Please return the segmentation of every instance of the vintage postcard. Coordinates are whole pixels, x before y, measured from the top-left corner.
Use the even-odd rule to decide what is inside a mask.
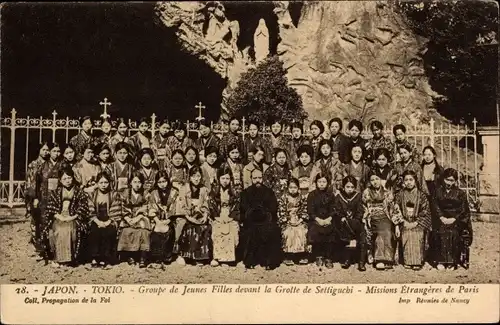
[[[494,1],[392,1],[200,1],[124,3],[4,3],[1,7],[0,297],[1,321],[6,324],[217,323],[258,323],[499,322],[500,128],[498,98],[498,4]]]

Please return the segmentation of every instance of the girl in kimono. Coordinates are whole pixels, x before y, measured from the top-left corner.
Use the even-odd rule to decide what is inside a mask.
[[[389,164],[389,160],[390,154],[389,150],[385,148],[380,148],[375,151],[373,158],[375,163],[372,168],[372,172],[376,174],[381,180],[382,186],[387,189],[391,189],[395,181],[397,176],[394,171]]]
[[[309,140],[303,136],[303,127],[302,123],[294,122],[291,126],[292,137],[290,143],[287,145],[290,157],[290,162],[291,168],[297,167],[299,163],[299,156],[297,155],[297,151],[300,147],[304,145],[309,144]]]
[[[283,127],[279,120],[277,120],[272,123],[271,128],[271,134],[269,137],[269,139],[271,147],[273,153],[278,149],[288,149],[289,145],[289,140],[286,136],[282,134]],[[287,156],[291,156],[290,155],[287,150]]]
[[[50,193],[45,211],[45,223],[44,232],[45,244],[46,258],[52,261],[52,265],[56,267],[63,265],[71,265],[75,263],[80,255],[82,247],[82,239],[87,230],[89,212],[88,201],[88,196],[75,184],[74,173],[72,169],[66,168],[60,170],[58,175],[59,183],[56,189]]]
[[[348,125],[349,135],[347,143],[348,152],[352,152],[353,147],[358,146],[363,149],[362,150],[364,154],[365,153],[367,145],[367,141],[361,137],[361,132],[363,131],[363,127],[362,123],[358,120],[351,120]],[[359,179],[358,181],[358,186],[359,184]],[[363,155],[363,159],[365,158]]]
[[[104,119],[101,125],[101,133],[96,139],[96,145],[99,144],[104,144],[108,146],[109,146],[111,138],[111,129],[112,127],[110,123],[107,119]]]
[[[297,149],[297,155],[299,159],[298,164],[292,171],[291,176],[299,180],[299,189],[302,196],[307,198],[308,194],[313,191],[315,187],[314,180],[313,171],[314,165],[312,162],[312,158],[314,153],[313,149],[311,145],[303,145]]]
[[[404,145],[408,147],[415,161],[420,161],[419,153],[415,146],[409,142],[406,136],[407,129],[403,124],[398,124],[393,127],[393,133],[395,137],[395,141],[393,146],[394,158],[394,162],[399,162],[401,159],[399,148]]]
[[[142,148],[137,154],[137,162],[138,162],[136,170],[144,176],[144,192],[147,194],[153,189],[157,172],[158,174],[158,169],[154,161],[154,154],[152,148]]]
[[[121,142],[125,143],[129,143],[128,132],[128,125],[125,120],[126,119],[120,118],[119,118],[117,122],[118,126],[117,127],[117,132],[110,139],[109,144],[112,151],[114,153],[116,152],[116,148],[117,144]]]
[[[377,149],[386,149],[389,153],[387,157],[386,157],[391,164],[393,160],[391,153],[393,148],[393,144],[390,138],[384,136],[383,132],[384,130],[383,124],[379,121],[375,120],[370,125],[370,129],[372,133],[373,137],[366,142],[366,148],[367,154],[365,158],[365,162],[372,167],[375,166],[377,157],[375,157]]]
[[[147,258],[150,248],[150,234],[151,224],[148,215],[148,200],[144,191],[144,186],[145,180],[143,174],[134,171],[129,183],[129,188],[122,193],[122,219],[120,225],[120,231],[117,249],[120,255],[121,259],[127,259],[127,262],[131,265],[135,264],[139,256],[139,267],[144,269],[147,265]]]
[[[412,269],[417,271],[422,269],[424,262],[426,246],[426,234],[431,228],[431,217],[429,203],[425,194],[418,188],[417,177],[414,171],[405,171],[403,174],[404,184],[404,188],[401,192],[397,194],[395,200],[401,211],[403,222],[396,225],[396,237],[401,237],[403,258],[402,258],[405,268]]]
[[[131,147],[132,155],[136,156],[138,152],[142,149],[151,147],[150,135],[148,131],[149,125],[146,117],[140,119],[138,130],[135,134],[129,137],[129,143]]]
[[[245,158],[244,160],[246,164],[250,164],[253,160],[252,157],[253,151],[256,147],[260,147],[264,149],[265,155],[262,163],[270,163],[272,160],[272,153],[271,146],[268,139],[264,138],[259,132],[260,124],[256,121],[248,121],[248,135],[245,136],[244,141],[244,150]]]
[[[173,125],[174,134],[168,138],[167,143],[168,147],[173,151],[180,150],[184,153],[188,147],[194,147],[195,145],[194,141],[191,139],[187,133],[186,127],[179,121],[176,121]]]
[[[325,128],[322,122],[318,120],[314,120],[310,125],[310,131],[312,135],[311,144],[313,148],[314,152],[313,161],[314,163],[316,161],[319,155],[319,144],[324,138],[323,134],[325,130]]]
[[[274,163],[264,172],[263,179],[263,184],[268,187],[272,189],[278,199],[280,197],[287,191],[288,182],[291,177],[291,173],[288,162],[288,158],[287,153],[285,149],[280,148],[275,150],[274,157]]]
[[[362,197],[365,211],[363,219],[366,229],[370,247],[373,255],[372,256],[377,270],[385,270],[393,267],[394,262],[396,241],[395,230],[395,225],[403,221],[399,207],[394,201],[393,196],[391,191],[384,188],[381,183],[380,178],[374,173],[370,174],[368,188],[364,190]]]
[[[240,129],[240,123],[238,119],[232,118],[229,124],[229,132],[225,133],[222,138],[220,144],[220,153],[222,158],[225,159],[229,158],[229,154],[232,149],[236,146],[239,150],[240,154],[243,153],[244,147],[242,136],[238,133]]]
[[[241,163],[240,164],[241,158],[241,150],[239,145],[235,143],[228,147],[229,155],[226,162],[232,170],[233,182],[235,192],[239,194],[243,188],[243,167]]]
[[[184,156],[186,165],[188,169],[188,170],[195,166],[200,166],[199,152],[198,151],[194,146],[190,146],[185,149]]]
[[[350,158],[349,141],[348,137],[342,133],[343,128],[343,124],[342,120],[338,117],[333,117],[329,122],[330,139],[332,142],[333,147],[338,148],[338,155],[339,155],[338,159],[344,164],[348,163]]]
[[[76,151],[76,157],[77,161],[81,160],[85,150],[89,145],[95,145],[95,140],[92,134],[92,130],[93,124],[92,120],[89,116],[85,116],[80,119],[81,131],[75,136],[70,139],[70,143]]]
[[[211,226],[209,222],[208,193],[207,188],[203,186],[201,168],[196,166],[189,171],[190,180],[183,192],[185,196],[185,217],[187,221],[184,226],[180,237],[178,241],[179,264],[185,265],[185,259],[188,259],[188,262],[194,262],[198,265],[202,265],[211,259],[211,250],[212,246],[211,233]]]
[[[178,149],[173,151],[171,164],[167,170],[173,187],[177,188],[180,192],[184,187],[184,186],[189,180],[188,171],[184,162],[184,154],[182,150]]]
[[[26,175],[25,200],[27,217],[29,215],[31,219],[30,227],[31,229],[31,239],[30,241],[33,245],[37,254],[41,254],[43,250],[42,245],[43,215],[40,211],[40,198],[37,194],[37,177],[38,171],[49,157],[50,153],[49,144],[45,142],[41,144],[39,151],[39,155],[36,160],[32,161],[28,166]],[[43,258],[39,255],[39,259]]]
[[[169,134],[171,129],[170,124],[167,120],[163,120],[160,124],[158,133],[156,133],[152,141],[152,147],[156,156],[158,165],[160,170],[164,170],[169,163],[172,153],[170,148],[168,145],[168,140]]]
[[[399,147],[399,153],[401,160],[396,163],[394,170],[397,175],[394,188],[395,193],[399,192],[403,187],[403,172],[409,170],[414,171],[417,176],[417,182],[422,185],[422,190],[427,196],[429,193],[426,183],[422,181],[422,176],[423,174],[422,169],[418,162],[414,160],[413,153],[412,149],[409,144],[404,144]]]
[[[317,173],[328,174],[331,181],[331,192],[336,193],[342,186],[343,170],[343,166],[339,159],[335,157],[332,152],[332,141],[323,138],[319,145],[319,153],[318,158],[314,164],[314,168],[312,173],[314,178]]]
[[[111,150],[109,146],[107,146],[109,145],[104,143],[99,145],[95,148],[97,156],[97,159],[100,166],[103,171],[108,169],[112,162]]]
[[[173,249],[175,241],[175,229],[171,218],[176,215],[176,200],[179,200],[179,191],[171,185],[170,179],[166,171],[161,171],[156,174],[155,187],[149,196],[149,215],[153,220],[152,231],[150,237],[150,262],[155,263],[160,263],[163,270],[165,263],[170,263],[172,260]]]
[[[294,265],[296,261],[304,265],[308,263],[308,259],[306,255],[307,251],[307,223],[309,220],[307,213],[307,199],[299,193],[299,180],[295,178],[291,178],[288,184],[288,190],[278,200],[278,222],[282,231],[282,248],[285,255],[284,264],[289,266]]]
[[[109,175],[111,175],[112,183],[112,187],[113,191],[118,192],[122,192],[128,187],[128,183],[134,169],[131,163],[129,163],[129,145],[124,142],[120,142],[116,144],[115,151],[115,161],[110,164],[106,170]]]
[[[204,184],[210,192],[212,184],[216,181],[217,177],[218,150],[215,146],[210,146],[205,148],[205,160],[201,167]]]
[[[239,196],[234,190],[232,183],[232,170],[227,164],[223,164],[217,171],[216,181],[213,185],[209,195],[208,205],[212,222],[212,232],[211,237],[213,245],[213,258],[210,264],[215,267],[222,263],[232,263],[236,261],[236,251],[239,241]]]
[[[94,145],[89,144],[84,147],[82,159],[77,163],[73,167],[74,172],[75,176],[75,180],[88,192],[93,192],[94,188],[94,184],[90,181],[95,181],[96,176],[101,172],[101,167],[96,161],[94,157]]]
[[[88,237],[88,242],[89,252],[92,259],[91,266],[107,268],[115,262],[116,256],[117,234],[117,229],[122,216],[121,198],[119,193],[112,191],[112,178],[105,172],[100,172],[96,178],[97,188],[90,196],[89,205],[90,227]]]
[[[308,234],[307,232],[308,245],[311,245],[312,256],[316,259],[316,266],[320,267],[324,265],[328,268],[333,268],[334,247],[337,241],[336,235],[337,230],[333,219],[335,215],[334,204],[334,193],[331,193],[329,175],[317,174],[315,178],[315,182],[316,186],[315,190],[310,193],[307,200],[307,212],[309,217]]]
[[[61,151],[63,159],[61,164],[72,168],[76,163],[76,159],[75,152],[76,154],[74,147],[70,144],[68,144],[63,147]]]
[[[256,169],[260,170],[263,174],[267,170],[269,166],[265,162],[266,152],[264,146],[255,146],[250,150],[252,159],[243,169],[243,188],[245,189],[252,185],[252,181],[251,176],[252,171]]]
[[[335,222],[339,231],[339,239],[341,260],[343,269],[348,269],[355,259],[356,252],[359,257],[358,268],[359,271],[366,271],[366,265],[367,253],[365,229],[362,221],[364,212],[361,193],[356,191],[357,181],[353,176],[347,176],[342,181],[342,187],[339,192],[334,201],[335,218]]]
[[[468,251],[473,239],[473,233],[471,221],[471,216],[466,193],[457,186],[458,176],[458,172],[452,168],[448,168],[442,173],[443,184],[436,191],[437,214],[433,216],[433,224],[436,230],[437,244],[435,247],[434,258],[438,270],[451,269],[456,269],[459,263],[465,268],[469,267]]]
[[[353,176],[357,181],[357,186],[356,191],[362,193],[366,186],[368,182],[368,177],[370,172],[370,168],[363,162],[363,158],[364,150],[362,146],[358,144],[351,146],[351,158],[349,163],[344,166],[344,176]]]

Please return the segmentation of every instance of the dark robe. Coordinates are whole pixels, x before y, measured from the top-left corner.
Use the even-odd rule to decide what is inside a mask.
[[[203,137],[201,136],[197,139],[195,141],[195,147],[202,156],[205,157],[204,153],[207,148],[211,146],[216,148],[218,152],[219,150],[220,144],[220,140],[218,136],[211,132],[207,137]]]
[[[356,240],[358,244],[362,244],[365,242],[364,227],[362,221],[364,210],[361,193],[355,192],[350,195],[347,195],[342,189],[339,194],[335,198],[334,202],[335,222],[339,231],[339,238],[342,243],[347,244],[352,240]],[[341,222],[342,218],[346,218],[346,222]]]
[[[35,199],[38,199],[40,204],[40,200],[37,194],[37,178],[38,172],[41,167],[47,161],[39,156],[38,158],[30,163],[28,167],[26,175],[25,196],[26,212],[31,218],[30,222],[31,230],[31,242],[34,246],[37,253],[42,253],[42,248],[41,244],[43,223],[42,219],[43,215],[40,210],[40,205],[36,209],[33,204]]]
[[[281,262],[281,232],[277,218],[278,203],[274,192],[269,188],[263,185],[257,186],[254,184],[241,192],[240,209],[240,216],[242,223],[242,228],[240,240],[243,264],[248,267],[259,265],[266,267],[274,268],[279,266]]]
[[[371,166],[375,166],[375,161],[378,157],[375,157],[376,151],[381,148],[386,148],[389,153],[389,157],[387,157],[389,165],[394,160],[393,153],[393,149],[394,145],[391,140],[387,137],[382,136],[378,139],[372,138],[366,142],[367,149],[365,153],[365,160],[367,164]]]
[[[354,140],[350,137],[347,138],[347,151],[349,159],[351,156],[351,152],[354,145],[360,145],[365,153],[365,155],[362,159],[364,160],[366,158],[366,154],[367,140],[361,137],[361,135],[355,140]]]
[[[342,133],[338,133],[335,137],[331,136],[330,140],[331,139],[333,143],[333,148],[337,148],[339,155],[339,160],[344,164],[348,163],[350,159],[349,142],[349,138],[345,135]]]
[[[85,133],[82,129],[77,136],[76,135],[70,139],[70,143],[73,147],[75,151],[75,159],[76,161],[80,161],[82,159],[84,151],[84,147],[89,144],[96,145],[100,142],[96,139],[93,135]]]
[[[291,172],[288,168],[281,166],[276,163],[267,168],[263,175],[263,184],[267,187],[271,188],[274,192],[277,198],[281,197],[286,191],[288,186],[288,183],[291,177]]]
[[[182,140],[179,140],[176,136],[172,135],[168,137],[167,144],[171,150],[172,152],[176,150],[182,150],[184,153],[189,146],[195,147],[195,142],[190,137],[186,135]]]
[[[335,222],[334,195],[329,189],[324,190],[316,189],[309,194],[307,201],[309,219],[308,236],[308,243],[312,245],[312,253],[314,257],[320,257],[331,260],[333,257],[334,249],[333,245],[337,242],[338,236]],[[317,218],[324,220],[330,217],[332,217],[330,224],[325,226],[320,225],[316,220]]]
[[[310,145],[310,140],[302,136],[298,139],[293,138],[289,141],[288,148],[289,158],[291,167],[294,168],[298,166],[299,162],[299,158],[297,155],[297,150],[303,145]]]
[[[133,135],[129,137],[129,142],[131,154],[134,157],[141,149],[146,148],[150,148],[151,146],[151,141],[150,137],[148,133],[142,134],[138,132]]]

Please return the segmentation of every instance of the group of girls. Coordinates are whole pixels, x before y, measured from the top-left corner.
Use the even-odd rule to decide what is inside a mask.
[[[457,170],[440,168],[433,147],[423,148],[423,160],[405,137],[406,129],[402,124],[394,127],[395,142],[382,135],[383,125],[377,121],[371,123],[372,139],[366,140],[361,137],[362,123],[356,120],[349,122],[349,136],[342,133],[342,121],[338,118],[331,119],[327,133],[322,122],[314,120],[310,127],[312,138],[304,137],[302,124],[293,123],[291,138],[282,134],[282,124],[274,122],[269,137],[259,134],[259,123],[250,121],[248,132],[242,138],[238,119],[230,120],[228,132],[220,138],[201,121],[199,139],[191,140],[182,124],[162,121],[154,138],[149,136],[147,120],[140,121],[137,133],[129,137],[128,124],[118,119],[115,135],[111,135],[111,123],[104,121],[99,136],[92,133],[92,119],[84,116],[80,133],[63,146],[53,143],[42,143],[37,159],[28,166],[25,202],[32,221],[32,242],[39,256],[57,267],[90,262],[92,266],[107,268],[121,260],[144,267],[161,267],[174,261],[180,264],[234,265],[241,260],[240,237],[241,220],[239,203],[240,193],[252,185],[252,174],[255,169],[262,171],[264,185],[272,189],[278,203],[278,223],[281,229],[283,261],[286,265],[307,264],[313,260],[320,266],[331,268],[337,260],[345,269],[357,262],[359,271],[365,271],[367,262],[382,270],[401,264],[418,271],[426,261],[440,269],[469,265],[462,253],[472,243],[472,230],[466,194],[457,187],[458,175]]]

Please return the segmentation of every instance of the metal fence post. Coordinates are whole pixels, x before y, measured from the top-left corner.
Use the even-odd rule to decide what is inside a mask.
[[[58,113],[54,110],[52,113],[53,118],[52,129],[52,142],[55,143],[56,141],[56,117]]]
[[[153,139],[155,135],[155,127],[156,119],[156,115],[153,113],[151,116],[151,122],[152,120],[151,127],[151,139]]]
[[[15,134],[16,126],[15,128],[16,122],[16,111],[14,107],[11,112],[11,123],[10,127],[11,133],[10,145],[9,168],[9,186],[8,205],[11,209],[14,204],[14,178],[15,156]]]
[[[435,121],[432,117],[430,120],[430,144],[433,148],[434,146],[435,137],[434,134]]]
[[[245,124],[246,120],[244,116],[242,119],[242,139],[244,143],[245,137]]]

